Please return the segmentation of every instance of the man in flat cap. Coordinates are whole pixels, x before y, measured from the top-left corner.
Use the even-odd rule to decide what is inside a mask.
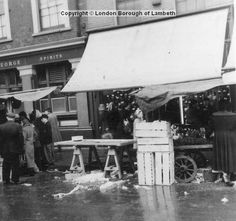
[[[20,162],[19,158],[23,151],[24,140],[23,137],[22,128],[18,123],[14,122],[15,118],[15,114],[11,113],[7,113],[7,120],[6,122],[1,124],[0,127],[0,141],[1,145],[0,149],[0,153],[3,158],[3,171],[2,169],[3,180],[4,184],[12,184],[12,182],[15,184],[19,183],[19,170]],[[12,175],[10,180],[10,173],[12,170]]]

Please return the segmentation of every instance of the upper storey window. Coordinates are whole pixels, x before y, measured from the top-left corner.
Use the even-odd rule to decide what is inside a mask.
[[[64,9],[64,5],[63,0],[39,0],[39,10],[41,29],[43,30],[52,28],[65,27],[65,21],[64,17],[60,16],[60,11]]]
[[[0,0],[0,41],[3,40],[11,39],[10,26],[9,16],[8,1],[6,0]]]
[[[33,19],[34,31],[35,34],[43,32],[59,30],[62,30],[70,27],[69,22],[69,18],[65,16],[63,18],[60,14],[61,10],[68,10],[68,2],[65,0],[31,0],[32,6],[32,15]]]

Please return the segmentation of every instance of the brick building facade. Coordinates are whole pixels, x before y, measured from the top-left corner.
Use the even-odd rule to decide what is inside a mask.
[[[23,109],[29,113],[33,110],[33,104],[38,109],[44,111],[47,107],[51,107],[53,112],[57,114],[62,132],[64,138],[68,138],[73,134],[77,134],[78,130],[87,136],[91,136],[92,133],[89,124],[87,94],[64,94],[60,93],[60,89],[66,84],[80,60],[85,47],[85,38],[81,36],[81,32],[79,22],[79,18],[67,18],[60,17],[59,13],[61,9],[75,10],[78,5],[76,0],[65,1],[59,0],[52,1],[50,0],[23,0],[19,1],[9,0],[0,0],[0,93],[19,91],[50,86],[57,86],[58,89],[46,97],[36,102],[24,102],[19,109],[13,111],[18,112]]]

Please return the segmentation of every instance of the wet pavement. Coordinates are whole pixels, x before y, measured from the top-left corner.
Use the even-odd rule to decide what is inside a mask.
[[[189,184],[175,184],[169,187],[167,186],[163,187],[159,186],[152,187],[139,187],[135,180],[125,183],[125,188],[116,189],[102,193],[97,189],[80,191],[60,199],[53,197],[53,194],[70,192],[75,187],[71,183],[65,182],[65,175],[61,172],[44,172],[32,177],[24,177],[20,180],[33,185],[29,186],[21,185],[4,186],[0,183],[0,220],[5,221],[32,221],[36,220],[49,221],[126,221],[137,221],[172,220],[170,221],[184,220],[188,221],[195,220],[199,221],[212,220],[218,221],[223,220],[236,220],[236,188],[227,187],[222,183],[215,184],[213,183]]]

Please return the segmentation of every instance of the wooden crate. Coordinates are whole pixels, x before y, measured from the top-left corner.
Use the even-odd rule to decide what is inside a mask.
[[[154,158],[154,154],[149,152],[137,152],[138,174],[138,179],[139,185],[155,185],[155,165],[154,167],[155,162]]]
[[[137,123],[135,125],[135,133],[134,133],[136,138],[158,138],[156,137],[162,138],[171,137],[171,134],[170,125],[168,122],[164,121],[160,121],[156,122],[149,123],[145,122]]]
[[[155,184],[158,185],[170,185],[174,183],[174,153],[173,151],[171,152],[155,152]]]
[[[158,121],[150,123],[143,122],[135,124],[134,135],[137,141],[137,150],[138,148],[137,156],[139,183],[141,185],[171,185],[174,181],[174,153],[173,140],[171,134],[170,123],[163,121]]]
[[[173,140],[169,138],[150,138],[152,139],[144,138],[139,138],[141,139],[137,139],[137,143],[138,151],[143,152],[170,152],[174,151]]]
[[[170,151],[164,152],[147,152],[139,151],[137,152],[138,172],[138,177],[139,185],[170,185],[174,183],[174,152],[168,152]]]

